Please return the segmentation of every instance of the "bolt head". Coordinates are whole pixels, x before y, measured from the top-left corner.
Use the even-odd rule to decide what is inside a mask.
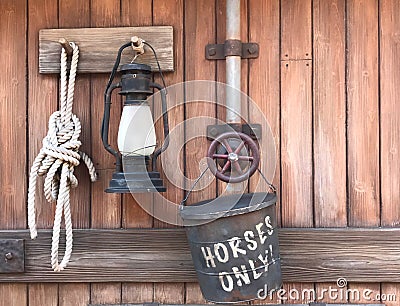
[[[255,46],[250,46],[248,49],[248,53],[250,54],[254,54],[256,51],[256,50]]]
[[[216,49],[214,48],[210,48],[208,49],[208,53],[211,57],[212,56],[216,55]]]
[[[9,252],[5,254],[5,258],[8,260],[12,260],[13,258],[13,254],[10,252]]]

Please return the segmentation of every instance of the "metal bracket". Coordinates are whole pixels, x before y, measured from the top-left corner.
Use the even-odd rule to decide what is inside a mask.
[[[25,260],[24,243],[24,239],[0,239],[0,273],[20,273],[25,271],[25,265],[24,258]]]
[[[262,135],[262,128],[260,124],[238,124],[234,123],[234,124],[212,125],[207,126],[207,136],[208,140],[213,140],[220,135],[227,132],[233,132],[231,131],[241,132],[251,137],[255,140],[260,140]]]
[[[259,45],[256,43],[243,43],[239,40],[227,40],[222,44],[207,44],[206,49],[205,55],[207,60],[220,60],[224,59],[228,56],[239,56],[244,59],[258,58],[259,54]]]

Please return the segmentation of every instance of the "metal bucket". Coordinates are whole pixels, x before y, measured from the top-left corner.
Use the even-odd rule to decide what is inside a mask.
[[[206,300],[217,303],[230,303],[247,301],[259,298],[260,292],[264,295],[270,290],[281,288],[281,275],[276,214],[275,210],[276,198],[276,193],[251,193],[249,194],[224,196],[216,199],[203,201],[189,206],[181,206],[180,213],[186,227],[186,232],[191,251],[193,262],[196,270],[202,293]]]

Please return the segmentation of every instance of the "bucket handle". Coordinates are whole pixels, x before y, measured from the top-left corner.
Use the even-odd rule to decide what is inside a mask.
[[[188,199],[191,193],[200,180],[209,169],[208,165],[202,172],[198,178],[197,178],[192,186],[188,192],[183,200],[181,201],[180,206],[181,207],[185,206]],[[264,180],[265,181],[272,192],[272,193],[276,193],[276,189],[274,185],[268,181],[264,174],[262,172],[258,167],[257,170],[258,172]],[[217,179],[218,181],[218,178]]]

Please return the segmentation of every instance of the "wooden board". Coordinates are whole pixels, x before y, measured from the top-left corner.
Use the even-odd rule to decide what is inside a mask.
[[[308,60],[300,60],[298,61],[281,61],[281,68],[281,171],[282,187],[281,191],[282,197],[282,225],[292,227],[313,227],[312,171],[312,106],[312,62]],[[303,285],[299,283],[285,283],[282,287],[288,291],[295,289],[302,291]]]
[[[348,33],[349,37],[348,52],[348,144],[349,223],[350,226],[378,226],[380,221],[379,161],[379,147],[378,70],[378,6],[376,0],[370,0],[361,2],[354,0],[347,2],[348,20]]]
[[[314,88],[313,130],[314,176],[314,218],[316,227],[343,227],[347,225],[346,196],[346,132],[345,128],[346,112],[345,77],[345,0],[326,1],[322,0],[315,0],[313,4],[313,40],[313,52],[314,68],[313,72]],[[326,290],[337,287],[337,283],[315,283],[317,296],[323,296],[322,302],[347,302],[346,297],[340,296],[336,299],[331,299],[328,294],[321,295]]]
[[[282,225],[286,227],[313,227],[313,221],[312,169],[312,134],[311,130],[312,126],[312,65],[311,61],[305,60],[299,61],[285,61],[281,63],[282,86],[281,97],[282,104],[281,107],[281,163],[282,187],[281,191],[282,197]]]
[[[153,5],[151,0],[140,1],[122,0],[121,3],[121,24],[125,26],[151,26],[153,23],[153,17],[152,13],[153,9]],[[143,210],[136,201],[131,194],[124,194],[122,197],[122,228],[151,228],[153,225],[153,217]],[[121,286],[121,298],[123,303],[146,302],[153,302],[154,298],[154,283],[136,283],[123,282]],[[132,14],[132,12],[141,12],[138,14]],[[151,205],[153,205],[152,200],[150,196]]]
[[[27,143],[26,131],[27,127],[26,115],[27,111],[26,96],[27,98],[26,67],[20,63],[26,61],[27,51],[27,43],[26,38],[27,22],[26,18],[27,10],[27,1],[21,0],[6,0],[0,2],[0,38],[4,43],[0,64],[2,68],[2,74],[0,78],[0,137],[2,144],[0,151],[1,158],[0,163],[0,190],[1,200],[0,229],[26,228],[26,188],[27,184],[26,173],[27,161],[26,157]],[[27,284],[10,284],[0,284],[0,305],[27,306]]]
[[[331,226],[342,227],[347,225],[346,204],[346,157],[345,120],[346,116],[345,93],[345,2],[341,0],[335,0],[329,1],[319,0],[313,2],[314,18],[314,106],[313,136],[314,142],[314,199],[315,227],[327,227]]]
[[[47,262],[47,252],[51,243],[51,230],[40,231],[38,240],[26,240],[26,274],[0,274],[0,282],[116,282],[122,280],[129,282],[197,282],[184,230],[180,229],[99,230],[75,230],[74,235],[74,252],[68,269],[60,273],[53,273]],[[279,233],[283,278],[287,282],[332,282],[337,280],[338,275],[350,281],[367,282],[400,282],[400,264],[398,260],[400,253],[400,229],[328,229],[284,228]],[[27,231],[0,231],[0,238],[27,238]]]
[[[400,115],[399,108],[400,90],[399,86],[400,82],[400,64],[398,56],[400,49],[400,43],[398,37],[398,30],[400,26],[400,19],[397,13],[400,9],[400,2],[392,0],[386,0],[381,2],[381,43],[380,48],[381,56],[380,75],[382,80],[380,84],[381,88],[380,112],[381,118],[380,122],[381,126],[380,134],[381,138],[380,146],[381,160],[381,171],[382,219],[381,221],[383,226],[394,226],[398,227],[400,224],[400,162],[399,158],[400,148]]]
[[[400,149],[400,120],[399,109],[400,89],[398,85],[400,81],[400,64],[398,59],[398,55],[400,51],[400,42],[398,38],[398,30],[400,26],[400,19],[397,13],[400,9],[400,5],[399,1],[393,0],[385,0],[380,2],[379,12],[380,14],[380,31],[381,35],[380,44],[380,76],[381,80],[380,87],[380,129],[381,183],[381,194],[382,198],[381,209],[381,226],[398,227],[400,223],[400,163],[398,157]],[[381,285],[381,291],[382,297],[386,296],[385,303],[388,306],[397,306],[400,294],[400,284],[394,283],[386,283]],[[397,300],[389,299],[391,294],[396,294]]]
[[[297,0],[281,0],[281,60],[287,60],[312,59],[312,26],[311,1]]]
[[[380,226],[380,221],[379,143],[379,85],[378,66],[379,46],[378,42],[379,36],[378,1],[371,0],[360,2],[356,0],[349,0],[347,4],[348,22],[347,26],[348,32],[348,73],[347,77],[348,83],[348,181],[349,202],[348,210],[350,226]],[[374,284],[350,283],[348,288],[362,290],[366,288],[378,293],[380,292],[380,284]]]
[[[109,170],[99,171],[99,181],[93,185],[91,203],[91,228],[121,228],[121,194],[108,194],[104,193],[104,189],[108,186],[112,171]],[[108,79],[108,75],[97,75],[91,77],[91,107],[92,111],[91,115],[92,121],[92,136],[91,134],[93,155],[98,164],[98,169],[105,169],[113,167],[113,157],[105,151],[100,141],[99,133],[103,107],[103,96],[104,86]],[[90,5],[91,10],[90,21],[92,27],[112,27],[121,25],[120,15],[121,9],[121,1],[117,0],[91,0]],[[91,284],[90,289],[90,301],[93,303],[120,303],[122,295],[122,287],[121,283],[122,279],[118,279],[113,283]],[[115,95],[113,97],[114,106],[111,114],[110,135],[116,136],[122,107],[119,103],[120,98]],[[115,138],[111,138],[111,144],[115,146]]]
[[[101,28],[58,29],[44,29],[39,31],[39,73],[59,73],[60,69],[60,54],[61,46],[58,42],[60,38],[65,38],[70,42],[74,42],[80,47],[80,57],[78,65],[78,72],[83,73],[92,73],[111,72],[118,50],[120,46],[130,41],[131,36],[138,36],[153,46],[157,54],[161,69],[164,71],[174,71],[173,50],[173,28],[170,26],[160,26],[156,27],[125,27],[111,28],[107,27]],[[158,71],[158,67],[151,49],[145,46],[145,53],[135,61],[139,63],[145,63],[151,66],[153,70]],[[134,54],[127,49],[121,59],[121,64],[129,62],[132,60]]]

